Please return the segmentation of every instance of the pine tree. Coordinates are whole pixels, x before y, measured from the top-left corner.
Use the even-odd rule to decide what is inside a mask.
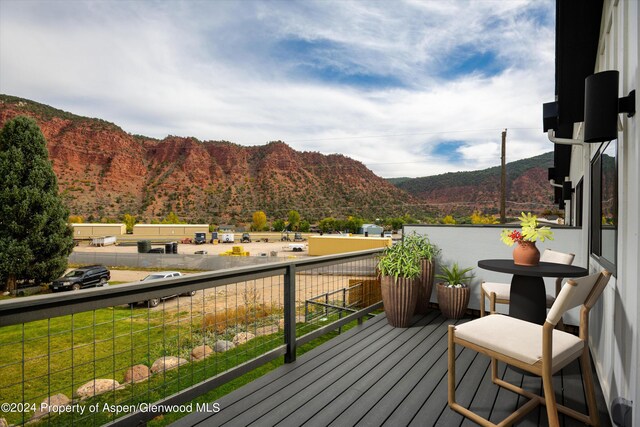
[[[67,266],[67,259],[73,248],[73,231],[67,223],[69,212],[59,195],[57,180],[48,157],[45,138],[34,120],[26,117],[18,117],[7,122],[0,132],[0,281],[8,291],[16,291],[16,280],[31,280],[38,284],[51,281],[62,274]]]

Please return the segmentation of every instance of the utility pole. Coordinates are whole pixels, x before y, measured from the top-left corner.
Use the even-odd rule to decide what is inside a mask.
[[[500,223],[504,224],[506,221],[506,142],[507,128],[502,133],[501,156],[501,183],[500,206]]]

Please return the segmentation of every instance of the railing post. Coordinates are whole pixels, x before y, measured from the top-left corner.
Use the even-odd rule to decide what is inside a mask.
[[[284,277],[284,333],[286,348],[285,359],[285,363],[293,363],[296,359],[296,318],[295,295],[295,282],[296,268],[294,264],[290,264],[286,269]]]

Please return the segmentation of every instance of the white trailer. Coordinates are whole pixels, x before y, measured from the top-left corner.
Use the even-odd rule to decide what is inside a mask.
[[[116,237],[114,236],[105,236],[103,237],[97,237],[92,239],[92,241],[91,245],[94,246],[100,246],[115,245],[116,241]]]
[[[222,233],[220,236],[220,242],[223,243],[234,243],[234,233]]]

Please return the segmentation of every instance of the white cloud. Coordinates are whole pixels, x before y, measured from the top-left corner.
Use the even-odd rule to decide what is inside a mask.
[[[41,102],[79,114],[111,120],[129,132],[160,138],[170,134],[256,145],[280,138],[297,149],[344,154],[362,161],[381,176],[423,176],[455,170],[478,169],[500,163],[494,148],[503,128],[509,128],[508,161],[552,150],[541,131],[541,104],[552,99],[554,71],[553,6],[551,2],[526,1],[286,2],[2,2],[0,17],[0,92]],[[499,68],[488,73],[445,72],[465,57],[490,52]],[[451,163],[431,155],[429,148],[450,140],[463,141],[461,162]],[[372,84],[361,84],[358,75],[372,75]]]

